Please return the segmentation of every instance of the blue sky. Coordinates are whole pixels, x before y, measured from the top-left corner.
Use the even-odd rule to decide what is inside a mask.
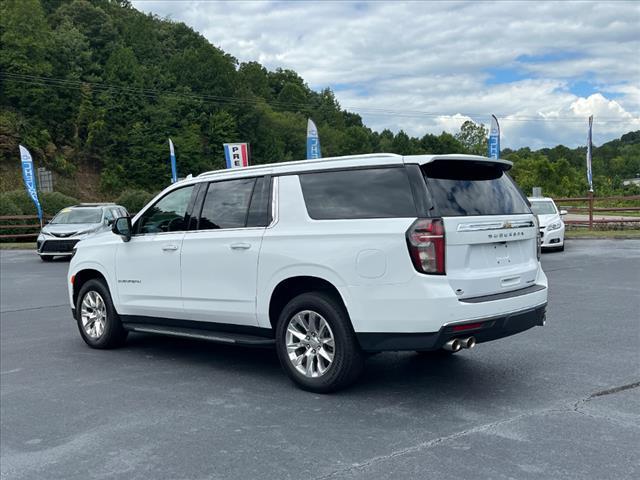
[[[526,145],[536,148],[561,144],[572,146],[584,145],[587,116],[594,114],[594,140],[598,144],[640,127],[640,2],[536,2],[514,1],[484,2],[383,2],[315,1],[291,2],[253,1],[228,2],[133,0],[135,8],[186,23],[239,61],[258,61],[270,69],[285,68],[295,69],[313,89],[332,88],[342,107],[361,114],[366,124],[375,129],[403,130],[417,136],[444,131],[455,133],[466,119],[488,123],[491,113],[499,116],[503,133],[502,144],[514,148]]]

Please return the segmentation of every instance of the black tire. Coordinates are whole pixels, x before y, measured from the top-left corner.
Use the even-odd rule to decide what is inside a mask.
[[[288,376],[302,389],[318,393],[329,393],[346,387],[354,382],[362,371],[364,364],[364,356],[354,333],[347,313],[341,303],[331,295],[323,292],[308,292],[300,295],[291,300],[284,308],[280,314],[276,330],[276,349],[282,367]],[[287,328],[291,319],[297,314],[306,310],[316,312],[323,317],[328,324],[333,334],[335,346],[333,360],[326,371],[319,377],[311,378],[296,370],[287,353],[286,338]]]
[[[558,248],[558,251],[563,252],[565,249],[564,243],[562,246]]]
[[[51,262],[54,258],[53,256],[47,255],[40,255],[40,259],[44,262]]]
[[[83,339],[90,347],[98,349],[109,349],[118,347],[122,345],[126,339],[128,333],[123,327],[120,319],[113,305],[109,290],[105,282],[99,279],[90,279],[81,288],[77,297],[76,304],[76,321],[81,335]],[[106,309],[106,318],[103,332],[99,337],[95,338],[88,335],[83,326],[82,321],[82,303],[85,298],[90,292],[94,292],[98,293],[104,302]]]

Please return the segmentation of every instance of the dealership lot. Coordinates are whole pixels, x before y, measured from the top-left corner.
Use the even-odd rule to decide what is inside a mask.
[[[640,447],[640,240],[577,240],[568,242],[566,252],[544,254],[543,265],[551,283],[547,326],[477,347],[448,359],[422,357],[412,353],[382,353],[369,359],[364,377],[352,389],[333,395],[317,395],[298,390],[284,377],[273,350],[234,348],[209,343],[133,334],[124,348],[112,351],[90,350],[81,340],[67,304],[65,277],[68,262],[42,263],[33,252],[1,251],[0,390],[0,471],[3,479],[177,478],[271,478],[275,479],[374,478],[639,478],[637,452]]]

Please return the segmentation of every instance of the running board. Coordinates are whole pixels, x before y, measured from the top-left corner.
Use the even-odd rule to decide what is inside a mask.
[[[267,338],[255,335],[227,332],[213,331],[175,327],[169,327],[146,324],[126,323],[122,323],[125,330],[142,333],[147,333],[186,338],[205,340],[220,343],[251,346],[269,346],[275,344],[275,340],[271,338]]]

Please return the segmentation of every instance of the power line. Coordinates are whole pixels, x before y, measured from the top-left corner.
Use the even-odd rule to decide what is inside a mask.
[[[161,96],[174,99],[241,106],[248,105],[254,106],[265,105],[277,108],[286,108],[310,111],[318,106],[296,103],[274,101],[218,95],[181,92],[141,87],[130,87],[118,85],[42,76],[0,72],[0,78],[17,83],[57,88],[76,88],[86,86],[95,91],[110,92],[119,92],[147,98],[154,98]],[[396,110],[372,108],[368,107],[362,108],[346,106],[342,108],[361,114],[412,118],[421,117],[434,117],[432,118],[463,116],[468,117],[484,117],[489,114],[455,112],[455,114],[430,112],[414,110]],[[583,124],[585,120],[574,117],[562,116],[546,117],[516,114],[497,114],[501,122],[517,122],[572,123]],[[614,124],[629,125],[634,123],[632,119],[621,119],[617,117],[596,117],[595,121],[600,124]]]

